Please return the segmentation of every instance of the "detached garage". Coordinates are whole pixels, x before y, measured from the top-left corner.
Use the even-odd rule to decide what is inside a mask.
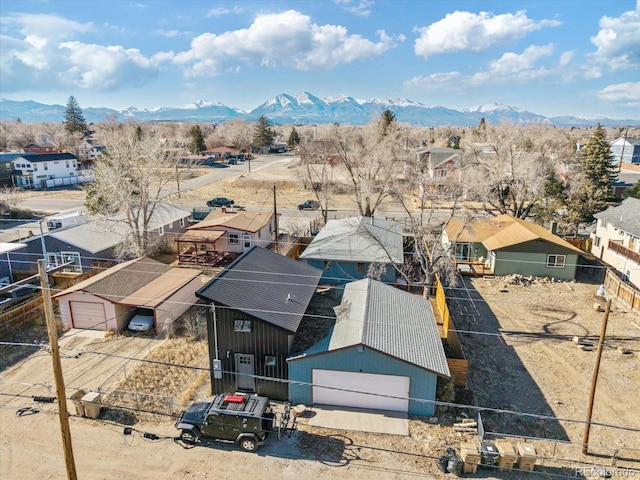
[[[155,313],[156,333],[161,331],[180,316],[197,300],[195,292],[201,285],[199,270],[173,267],[146,257],[141,258],[118,264],[53,296],[59,303],[63,327],[70,328],[119,331],[127,327],[136,307],[152,308]]]
[[[346,285],[341,305],[335,308],[337,321],[323,340],[289,358],[289,399],[292,403],[317,404],[406,412],[410,414],[430,416],[435,414],[437,376],[451,378],[431,304],[428,300],[370,279],[363,279]]]

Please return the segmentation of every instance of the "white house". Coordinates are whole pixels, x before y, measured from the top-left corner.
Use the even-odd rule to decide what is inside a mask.
[[[592,234],[593,240],[591,253],[618,271],[625,280],[640,289],[640,200],[629,196],[621,204],[594,215],[597,220],[596,231]]]
[[[90,161],[94,161],[98,158],[102,157],[105,147],[101,145],[95,145],[92,140],[84,140],[79,146],[78,150],[79,158],[82,160]]]
[[[83,183],[94,179],[92,172],[86,171],[78,172],[78,166],[77,157],[70,153],[50,153],[46,154],[33,154],[16,157],[12,162],[14,170],[12,177],[12,182],[14,186],[26,186],[36,188],[49,188],[59,186]]]

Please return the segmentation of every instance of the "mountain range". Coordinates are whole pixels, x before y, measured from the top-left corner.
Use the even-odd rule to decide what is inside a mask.
[[[500,104],[483,105],[461,110],[452,109],[441,106],[429,106],[403,98],[361,100],[348,96],[320,98],[304,91],[296,96],[281,94],[273,97],[251,111],[245,111],[219,103],[211,103],[203,100],[181,107],[162,107],[150,109],[131,107],[119,109],[89,107],[82,110],[87,123],[95,123],[110,118],[141,121],[223,122],[238,117],[254,123],[262,114],[275,124],[326,124],[333,123],[362,125],[376,119],[386,109],[391,110],[399,121],[416,126],[476,126],[482,118],[491,123],[509,122],[522,124],[537,123],[562,126],[592,126],[599,123],[605,126],[640,126],[639,119],[617,119],[593,115],[588,117],[572,116],[548,117],[511,106]],[[65,106],[40,104],[34,101],[15,101],[2,98],[0,102],[0,120],[19,120],[25,122],[58,122],[64,119]]]

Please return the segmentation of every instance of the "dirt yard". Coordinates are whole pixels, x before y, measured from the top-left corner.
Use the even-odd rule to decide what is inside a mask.
[[[592,421],[632,429],[636,431],[593,425],[590,432],[589,451],[593,455],[583,458],[580,453],[584,424],[569,420],[585,421],[598,341],[604,313],[593,308],[595,304],[604,306],[606,302],[595,296],[598,284],[586,283],[537,281],[529,285],[515,283],[508,277],[491,279],[467,279],[455,293],[457,307],[451,310],[459,316],[464,311],[464,318],[456,324],[456,329],[480,333],[459,333],[470,364],[470,379],[478,405],[516,412],[525,412],[567,420],[549,420],[506,414],[483,413],[487,430],[506,434],[554,438],[565,442],[540,444],[545,455],[569,459],[592,461],[600,455],[604,465],[611,465],[610,457],[615,454],[619,459],[617,464],[640,468],[640,317],[623,304],[614,300],[610,313],[598,379]],[[586,346],[580,347],[575,337]]]

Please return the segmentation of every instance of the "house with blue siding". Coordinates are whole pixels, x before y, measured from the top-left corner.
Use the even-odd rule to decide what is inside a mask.
[[[311,242],[300,256],[299,260],[324,271],[320,283],[332,285],[340,285],[367,277],[371,267],[380,273],[379,280],[385,283],[393,283],[396,278],[396,268],[403,264],[403,241],[402,226],[397,222],[371,217],[353,217],[341,219],[330,220]]]
[[[289,401],[293,403],[334,405],[347,407],[406,412],[413,415],[434,416],[436,409],[435,401],[438,377],[447,379],[451,377],[432,306],[429,300],[406,292],[372,279],[367,278],[346,284],[340,305],[335,307],[336,321],[322,340],[302,351],[294,352],[287,360],[289,367]]]

